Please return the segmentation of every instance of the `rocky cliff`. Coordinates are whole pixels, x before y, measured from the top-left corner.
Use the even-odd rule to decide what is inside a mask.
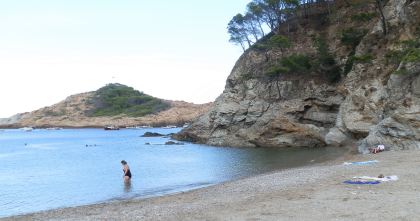
[[[328,145],[343,145],[349,142],[356,142],[360,152],[366,152],[368,147],[382,143],[389,149],[397,150],[406,149],[420,149],[420,64],[419,60],[420,18],[420,1],[406,0],[389,0],[384,8],[384,13],[387,23],[388,33],[384,35],[383,24],[374,4],[341,7],[327,17],[329,21],[324,23],[324,18],[310,18],[315,22],[307,21],[300,24],[295,31],[288,34],[293,46],[287,49],[277,49],[261,50],[256,47],[250,48],[240,57],[227,80],[225,89],[209,111],[188,127],[175,136],[177,139],[186,140],[220,146],[259,147],[318,147]],[[295,73],[283,74],[276,79],[264,77],[266,72],[282,58],[292,54],[304,54],[315,60],[316,54],[316,45],[313,39],[318,36],[323,36],[339,68],[341,79],[337,82],[332,82],[320,71],[301,74]],[[343,30],[363,30],[363,36],[352,48],[343,43]],[[353,18],[362,13],[375,16],[371,19],[359,20]],[[410,44],[410,52],[404,51],[404,44]],[[405,58],[394,59],[400,55]]]
[[[141,125],[150,126],[182,125],[185,123],[189,123],[196,119],[207,111],[212,103],[204,104],[194,104],[181,101],[173,101],[165,100],[169,107],[165,110],[139,117],[135,117],[124,114],[120,114],[113,116],[92,116],[91,112],[95,109],[92,100],[98,94],[95,92],[88,92],[70,96],[63,101],[48,107],[45,107],[31,112],[18,114],[10,118],[0,121],[0,127],[9,127],[16,128],[28,126],[33,127],[102,127],[111,125],[120,127],[135,126]]]

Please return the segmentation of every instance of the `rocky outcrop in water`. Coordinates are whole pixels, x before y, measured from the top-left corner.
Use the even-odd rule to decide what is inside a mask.
[[[158,133],[152,132],[146,132],[140,137],[162,137],[166,135]]]
[[[420,1],[390,0],[384,9],[390,32],[385,36],[383,35],[382,24],[378,17],[362,24],[357,24],[350,19],[354,14],[365,10],[370,13],[375,13],[374,5],[364,8],[348,8],[340,9],[335,16],[331,16],[331,23],[323,27],[315,26],[301,27],[297,32],[292,33],[293,47],[284,51],[273,49],[266,51],[250,49],[241,56],[227,80],[225,89],[209,112],[174,137],[178,139],[220,146],[263,147],[316,147],[328,145],[343,145],[349,142],[357,141],[360,152],[366,152],[369,147],[382,143],[389,149],[397,150],[404,149],[420,149],[420,65],[418,61],[414,62],[399,61],[397,65],[388,62],[390,51],[401,49],[401,42],[407,40],[420,39]],[[355,62],[349,73],[343,74],[339,83],[331,83],[321,75],[308,73],[304,75],[292,74],[282,76],[276,80],[266,80],[263,73],[280,58],[292,53],[309,54],[317,53],[312,38],[322,33],[326,38],[331,52],[335,55],[336,61],[343,70],[352,56],[352,51],[341,43],[339,37],[340,30],[359,26],[365,28],[367,32],[353,52],[355,57],[372,56],[371,60],[366,62]]]

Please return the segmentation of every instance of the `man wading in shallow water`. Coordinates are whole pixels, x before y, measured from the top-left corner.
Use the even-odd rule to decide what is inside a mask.
[[[123,167],[124,177],[123,175],[124,181],[124,182],[129,183],[131,180],[132,175],[129,167],[126,161],[124,160],[122,160],[121,163]]]

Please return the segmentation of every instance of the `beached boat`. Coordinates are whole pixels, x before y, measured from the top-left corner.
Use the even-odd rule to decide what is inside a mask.
[[[118,130],[121,128],[114,126],[108,126],[104,127],[104,130]]]
[[[28,132],[33,131],[34,128],[30,127],[22,127],[24,128],[19,128],[22,130]]]
[[[143,125],[141,126],[137,126],[136,128],[138,129],[151,128],[151,126]]]
[[[150,126],[130,126],[125,128],[129,129],[139,129],[150,128]]]
[[[52,127],[50,128],[46,128],[46,130],[60,130],[64,128],[55,127]]]
[[[177,128],[177,126],[173,125],[169,125],[162,128],[166,129]]]

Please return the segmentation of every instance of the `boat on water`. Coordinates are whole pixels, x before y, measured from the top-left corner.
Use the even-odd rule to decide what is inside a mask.
[[[116,126],[108,126],[104,127],[104,130],[119,130],[120,128]]]
[[[34,130],[34,128],[30,127],[24,127],[19,129],[22,130],[26,132],[29,132]]]

